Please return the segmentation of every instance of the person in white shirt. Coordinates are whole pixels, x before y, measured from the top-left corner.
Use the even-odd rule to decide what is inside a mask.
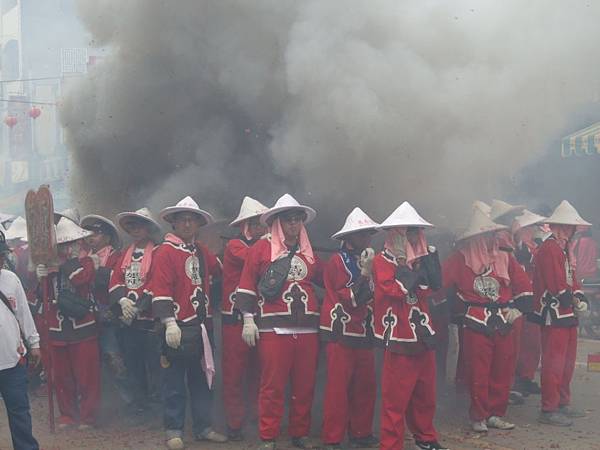
[[[32,433],[32,425],[27,388],[26,353],[30,362],[35,365],[39,364],[40,358],[40,339],[30,312],[24,291],[20,281],[16,274],[6,269],[0,269],[0,392],[6,407],[13,445],[16,450],[38,450],[39,446]],[[0,230],[0,267],[3,267],[10,250],[6,242],[4,234]]]

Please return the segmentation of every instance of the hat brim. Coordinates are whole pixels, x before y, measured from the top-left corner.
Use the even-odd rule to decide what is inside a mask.
[[[120,245],[120,239],[119,232],[115,224],[110,220],[105,217],[99,215],[92,214],[84,216],[81,220],[80,225],[84,229],[88,226],[92,225],[94,221],[99,221],[109,226],[112,231],[114,241],[113,244],[117,246]]]
[[[182,212],[189,212],[197,215],[203,218],[207,222],[203,225],[208,225],[214,223],[214,219],[211,214],[204,210],[187,207],[182,207],[174,206],[165,208],[159,213],[159,217],[163,220],[168,223],[172,223],[172,217],[170,220],[169,217],[177,213]]]
[[[432,224],[431,224],[427,222],[425,223],[418,223],[396,224],[382,224],[377,227],[377,229],[382,231],[394,228],[406,228],[410,227],[429,228],[434,228],[436,227]]]
[[[260,222],[264,225],[268,225],[270,220],[271,220],[277,215],[283,212],[293,210],[301,210],[305,212],[307,216],[306,220],[304,221],[305,225],[315,219],[316,215],[316,211],[312,208],[303,204],[298,206],[284,206],[276,208],[273,208],[264,213],[260,217]]]
[[[377,233],[379,230],[377,225],[372,225],[366,226],[361,227],[351,230],[341,230],[335,233],[330,237],[333,239],[340,240],[352,234],[366,231],[370,231],[372,235],[373,234]]]
[[[254,218],[260,217],[265,213],[255,213],[257,214],[253,214],[243,217],[239,217],[237,218],[229,224],[230,227],[234,227],[240,225],[246,221],[247,221]]]
[[[143,215],[136,212],[123,212],[116,215],[117,220],[117,224],[125,233],[129,233],[123,225],[123,221],[128,218],[134,218],[142,220],[150,225],[154,228],[153,232],[157,232],[161,230],[161,227],[159,223],[153,219]]]
[[[503,225],[497,224],[497,226],[495,227],[490,227],[486,229],[482,230],[467,232],[466,232],[457,238],[456,241],[460,241],[474,237],[489,233],[504,230],[508,230],[509,228],[508,227]]]
[[[509,215],[514,214],[518,215],[522,214],[525,209],[526,209],[526,205],[514,205],[509,209],[505,211],[501,214],[493,217],[490,216],[493,222],[504,218]]]
[[[93,235],[93,232],[87,230],[83,230],[80,236],[72,236],[65,240],[57,237],[57,244],[66,244],[72,242],[78,241],[85,238]]]
[[[548,219],[540,223],[543,223],[551,225],[562,225],[581,226],[590,227],[593,225],[592,224],[582,219],[581,221],[556,220],[556,219],[552,220],[548,220]]]

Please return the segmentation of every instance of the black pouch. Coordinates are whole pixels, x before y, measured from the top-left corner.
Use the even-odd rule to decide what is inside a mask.
[[[297,250],[297,246],[294,246],[287,256],[279,259],[271,263],[264,274],[259,281],[258,288],[260,295],[268,302],[272,302],[280,295],[290,270],[292,260]]]
[[[442,271],[438,253],[435,250],[420,258],[421,269],[423,272],[425,283],[428,286],[433,290],[436,291],[440,289],[442,285]]]
[[[201,325],[197,323],[186,325],[179,324],[181,331],[181,340],[179,348],[173,349],[166,344],[164,328],[162,333],[163,337],[162,341],[163,353],[170,361],[194,359],[200,361],[204,354],[203,349],[203,343]]]
[[[395,277],[405,288],[409,293],[414,293],[421,277],[421,273],[412,270],[408,267],[404,265],[398,265],[395,273]]]
[[[92,310],[92,303],[91,299],[87,299],[80,296],[68,289],[59,289],[57,301],[58,307],[61,313],[66,316],[78,320],[82,319]]]

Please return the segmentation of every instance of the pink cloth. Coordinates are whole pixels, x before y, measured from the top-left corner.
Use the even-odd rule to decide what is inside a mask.
[[[550,224],[550,229],[554,237],[561,248],[567,252],[568,256],[569,263],[574,271],[576,267],[576,260],[575,249],[576,241],[572,239],[575,230],[576,230],[575,226],[571,225],[554,224]]]
[[[383,246],[396,257],[405,257],[407,265],[412,269],[412,263],[419,258],[428,254],[428,248],[424,230],[425,229],[419,228],[417,241],[415,245],[411,244],[406,237],[407,227],[397,227],[386,230],[386,238]],[[399,248],[399,246],[403,246],[405,248]]]
[[[150,240],[145,247],[141,265],[140,272],[141,280],[145,281],[147,273],[148,273],[151,265],[152,259],[152,255],[154,247],[154,243]],[[122,261],[121,268],[124,272],[131,262],[132,256],[135,250],[136,246],[135,244],[131,244],[128,248],[126,252]]]
[[[212,385],[215,374],[216,373],[214,359],[209,339],[205,325],[201,324],[202,335],[203,343],[204,355],[201,362],[202,368],[205,374],[207,382],[209,389],[212,389]]]
[[[460,250],[465,259],[465,264],[476,274],[481,274],[488,268],[492,268],[498,277],[505,281],[505,284],[508,284],[510,280],[508,273],[508,260],[509,256],[507,252],[500,251],[498,241],[494,235],[479,235],[471,238],[465,239]],[[488,249],[488,244],[491,240],[492,244],[492,248]]]
[[[271,263],[288,253],[288,249],[284,242],[285,238],[279,218],[276,218],[271,225],[270,229],[271,237]],[[310,264],[314,263],[314,256],[311,244],[304,224],[302,224],[299,239],[299,248],[297,253],[302,255],[307,259]]]
[[[245,238],[249,241],[253,240],[252,239],[252,236],[249,231],[249,225],[247,221],[245,222],[244,223],[242,229],[242,233]]]
[[[109,257],[113,253],[114,249],[113,247],[109,245],[103,248],[96,252],[94,253],[99,257],[100,261],[100,265],[101,267],[105,267]]]
[[[496,232],[496,240],[498,241],[499,247],[505,248],[508,249],[514,249],[515,246],[511,232],[508,230],[500,230]]]

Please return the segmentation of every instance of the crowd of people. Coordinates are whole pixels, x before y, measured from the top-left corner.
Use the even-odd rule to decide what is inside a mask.
[[[444,450],[433,422],[436,409],[436,364],[444,374],[450,322],[458,325],[460,346],[455,382],[470,398],[469,415],[474,432],[516,427],[506,418],[508,403],[528,394],[541,394],[540,423],[564,427],[585,414],[570,405],[570,385],[575,365],[578,317],[586,315],[589,306],[575,274],[575,236],[591,227],[566,200],[546,217],[502,201],[474,202],[468,227],[451,243],[441,263],[438,249],[429,243],[426,231],[434,227],[405,201],[379,224],[358,207],[353,209],[334,238],[340,246],[325,262],[313,247],[305,225],[316,217],[316,211],[286,193],[270,208],[249,197],[244,198],[237,218],[230,225],[240,232],[227,242],[221,259],[198,239],[200,228],[215,221],[190,196],[158,213],[171,230],[161,237],[161,225],[147,208],[117,214],[116,223],[96,213],[80,218],[74,209],[55,214],[58,265],[28,267],[26,226],[23,219],[15,220],[0,241],[1,262],[8,260],[17,275],[4,268],[0,273],[0,321],[12,327],[0,327],[0,392],[7,406],[15,450],[39,449],[32,434],[26,394],[12,392],[25,382],[25,360],[50,368],[58,404],[58,427],[87,429],[96,425],[101,396],[101,363],[107,366],[116,391],[135,409],[143,411],[154,396],[161,395],[166,445],[168,449],[183,449],[186,408],[189,401],[195,439],[216,443],[243,440],[247,419],[256,413],[262,449],[276,449],[287,400],[289,408],[288,431],[293,447],[335,449],[349,447],[402,450],[407,426],[419,449]],[[327,365],[320,446],[309,440],[319,349],[324,349]],[[211,424],[215,376],[222,377],[226,433],[219,433]],[[215,367],[213,314],[221,319],[222,367]],[[377,384],[381,384],[381,421],[379,433],[373,433]],[[377,233],[383,233],[383,248],[374,251],[370,239]],[[375,351],[383,350],[381,378],[376,377]],[[41,344],[37,331],[44,323],[47,319],[48,341]],[[43,308],[42,285],[49,286],[48,311]],[[541,362],[541,387],[533,380]],[[121,231],[130,243],[121,249]]]

